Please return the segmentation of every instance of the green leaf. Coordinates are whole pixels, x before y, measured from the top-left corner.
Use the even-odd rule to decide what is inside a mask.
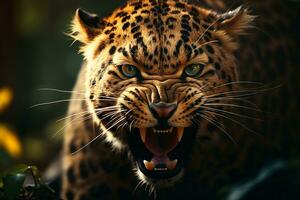
[[[11,174],[24,173],[31,167],[29,166],[24,164],[20,164],[16,166],[11,170],[10,171],[9,173]]]
[[[56,194],[55,191],[42,181],[41,175],[39,171],[36,166],[30,166],[23,164],[17,166],[5,173],[3,173],[3,178],[0,177],[0,199],[10,200],[14,200],[19,197],[27,199],[28,198],[34,197],[34,199],[55,199]],[[31,176],[33,178],[35,185],[33,186],[28,186],[24,185],[25,180],[27,176]]]
[[[8,200],[12,200],[16,199],[16,198],[20,192],[23,186],[26,176],[26,174],[22,173],[17,173],[15,174],[10,174],[4,177],[3,180],[4,187],[4,192]]]
[[[39,171],[36,166],[28,166],[28,168],[27,173],[30,174],[30,177],[31,175],[34,181],[35,187],[37,187],[41,185],[42,184],[41,175]]]

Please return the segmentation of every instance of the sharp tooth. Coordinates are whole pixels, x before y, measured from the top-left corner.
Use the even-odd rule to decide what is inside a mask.
[[[143,162],[145,166],[145,168],[149,171],[153,171],[154,167],[154,165],[150,160],[150,162],[146,160],[143,160]]]
[[[146,128],[140,128],[140,135],[143,142],[144,144],[146,140]]]
[[[178,161],[176,158],[175,160],[171,161],[167,164],[167,168],[168,170],[172,170],[175,169]]]
[[[154,168],[154,171],[167,171],[169,169],[165,168]]]
[[[183,136],[184,130],[184,128],[182,127],[178,127],[177,130],[178,128],[177,133],[178,142],[180,142]]]

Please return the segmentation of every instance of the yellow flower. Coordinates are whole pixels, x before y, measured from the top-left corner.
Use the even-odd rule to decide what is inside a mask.
[[[22,149],[20,140],[19,139],[15,133],[7,127],[2,124],[0,124],[0,148],[4,148],[12,157],[19,157],[21,154]]]
[[[0,89],[0,112],[4,111],[4,109],[8,107],[11,102],[13,97],[13,93],[11,89],[7,87],[4,87]]]

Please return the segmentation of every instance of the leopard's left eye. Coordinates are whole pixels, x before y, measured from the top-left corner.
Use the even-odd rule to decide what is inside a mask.
[[[185,69],[184,72],[187,76],[191,77],[195,77],[200,75],[202,73],[204,66],[203,64],[190,64],[192,65],[188,65]]]
[[[138,75],[138,70],[135,66],[127,64],[123,65],[120,68],[120,69],[124,76],[126,76],[128,78],[132,78]]]

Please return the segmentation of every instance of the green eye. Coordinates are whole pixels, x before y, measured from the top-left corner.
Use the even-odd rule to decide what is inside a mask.
[[[190,64],[192,65],[188,65],[185,69],[184,71],[186,75],[190,77],[194,77],[200,75],[202,73],[204,66],[203,64]]]
[[[132,78],[136,76],[137,76],[138,72],[138,70],[135,66],[127,64],[126,65],[122,65],[120,69],[121,69],[121,71],[124,75],[125,76],[128,78]]]

